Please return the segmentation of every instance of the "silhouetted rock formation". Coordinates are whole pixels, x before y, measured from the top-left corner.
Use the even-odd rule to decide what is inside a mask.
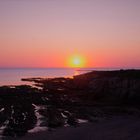
[[[91,121],[98,121],[96,117],[103,117],[107,115],[120,113],[135,114],[140,114],[139,108],[140,106],[140,70],[121,70],[117,71],[95,71],[88,73],[76,76],[72,78],[62,78],[64,77],[56,78],[37,78],[23,79],[21,80],[33,82],[36,87],[33,87],[28,85],[14,86],[6,86],[0,87],[0,134],[7,136],[11,136],[15,137],[17,136],[21,136],[30,131],[33,131],[34,127],[45,127],[54,128],[66,125],[71,125],[76,126],[81,119]],[[134,107],[136,109],[132,109]],[[131,109],[129,107],[131,106]]]
[[[77,87],[82,89],[85,88],[89,90],[90,90],[90,95],[87,96],[91,96],[89,98],[93,97],[92,98],[92,100],[97,100],[97,99],[105,102],[105,101],[109,103],[126,103],[124,102],[128,103],[139,104],[140,98],[140,71],[138,70],[121,70],[119,71],[96,71],[89,73],[77,76],[74,77],[75,85],[76,83]]]

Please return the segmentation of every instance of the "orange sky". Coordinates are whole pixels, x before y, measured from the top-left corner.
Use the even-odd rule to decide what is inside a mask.
[[[46,0],[30,0],[26,1],[12,0],[0,0],[0,67],[67,67],[70,57],[76,54],[82,56],[86,62],[85,67],[140,67],[140,1],[136,0],[73,0],[52,0],[54,1]]]

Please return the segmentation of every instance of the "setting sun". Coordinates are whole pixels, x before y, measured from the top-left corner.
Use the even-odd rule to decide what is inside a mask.
[[[78,56],[76,55],[77,56],[72,56],[69,60],[69,66],[72,67],[84,67],[85,65],[85,60],[82,56]]]

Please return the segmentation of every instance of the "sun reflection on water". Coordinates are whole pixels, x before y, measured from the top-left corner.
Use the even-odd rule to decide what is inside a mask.
[[[79,75],[81,73],[77,70],[74,71],[74,76]]]

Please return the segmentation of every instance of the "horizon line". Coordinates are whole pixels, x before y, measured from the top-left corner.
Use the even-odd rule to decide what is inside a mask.
[[[140,69],[140,67],[0,67],[0,69]]]

